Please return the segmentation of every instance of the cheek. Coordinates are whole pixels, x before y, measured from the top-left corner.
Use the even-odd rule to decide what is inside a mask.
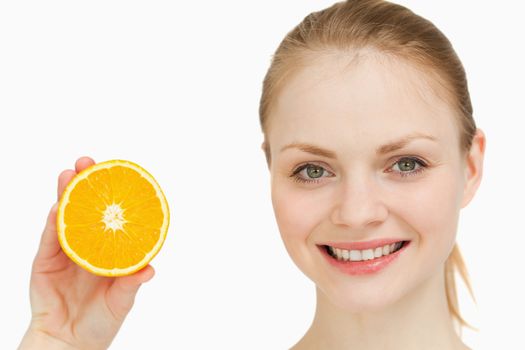
[[[272,183],[272,203],[276,219],[281,236],[287,248],[291,254],[299,249],[306,249],[305,243],[311,234],[322,220],[325,213],[325,207],[323,199],[309,191],[294,189],[289,185],[281,183]]]
[[[403,201],[392,207],[400,209],[399,217],[406,218],[405,222],[412,227],[408,228],[417,235],[419,247],[431,256],[444,261],[450,252],[455,242],[461,199],[461,185],[459,179],[451,169],[443,168],[434,170],[431,176],[422,181],[415,186],[407,186],[406,190],[397,198]]]

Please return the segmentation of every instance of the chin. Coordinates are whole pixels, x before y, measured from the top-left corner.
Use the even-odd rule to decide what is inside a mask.
[[[367,288],[360,289],[344,288],[339,288],[335,289],[331,288],[322,288],[317,286],[318,293],[323,293],[319,297],[325,298],[336,308],[352,313],[361,313],[376,312],[385,309],[394,304],[402,298],[401,291],[389,290],[391,291],[380,290],[372,291]]]

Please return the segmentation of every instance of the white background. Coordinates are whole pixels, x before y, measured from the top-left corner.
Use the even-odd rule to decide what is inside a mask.
[[[283,37],[310,12],[329,6],[333,1],[220,1],[4,1],[0,3],[0,183],[1,247],[0,348],[16,348],[30,320],[28,289],[31,264],[47,214],[56,197],[56,178],[63,169],[72,168],[77,157],[88,155],[99,161],[119,158],[135,161],[156,176],[168,199],[172,214],[169,234],[162,250],[152,263],[158,274],[141,288],[134,307],[113,343],[112,349],[175,348],[285,349],[294,344],[307,330],[314,312],[314,286],[293,264],[282,245],[271,207],[269,175],[260,146],[263,137],[258,125],[258,106],[262,81],[272,54]],[[477,123],[487,135],[484,177],[476,197],[461,213],[458,241],[468,265],[478,303],[476,309],[460,289],[464,317],[482,329],[479,333],[465,332],[465,342],[476,349],[516,348],[522,342],[525,287],[523,283],[524,205],[525,191],[523,85],[524,67],[522,11],[518,1],[485,2],[473,1],[397,1],[434,22],[450,39],[466,68]]]

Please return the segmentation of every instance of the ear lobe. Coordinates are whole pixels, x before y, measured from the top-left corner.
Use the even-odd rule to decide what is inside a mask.
[[[478,128],[474,137],[471,148],[467,156],[465,174],[465,185],[463,193],[463,198],[461,208],[465,208],[474,196],[480,184],[483,171],[483,163],[485,150],[486,140],[484,132]]]

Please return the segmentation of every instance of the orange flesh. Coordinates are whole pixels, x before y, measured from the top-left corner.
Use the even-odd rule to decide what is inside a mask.
[[[138,173],[124,166],[114,166],[95,171],[86,178],[79,181],[70,193],[69,200],[64,210],[65,238],[70,248],[82,259],[86,260],[89,264],[102,269],[123,269],[137,264],[142,261],[147,253],[152,251],[159,240],[164,219],[164,214],[161,203],[155,190],[149,182]],[[107,213],[109,225],[103,220]]]

